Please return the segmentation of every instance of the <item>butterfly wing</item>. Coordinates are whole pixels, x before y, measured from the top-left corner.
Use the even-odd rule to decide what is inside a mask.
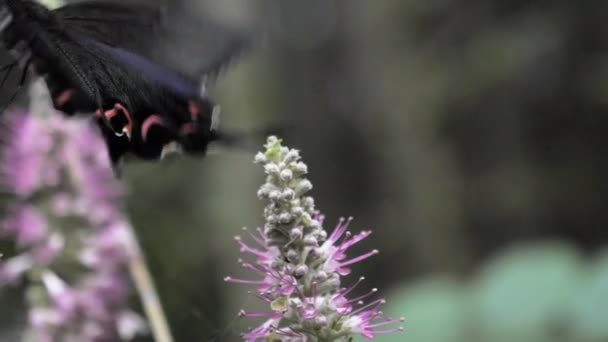
[[[202,77],[211,78],[218,73],[228,64],[252,45],[252,35],[223,27],[209,19],[165,7],[152,7],[140,5],[95,1],[89,1],[66,5],[53,11],[68,30],[94,39],[110,46],[124,49],[145,57],[153,62],[168,67],[198,83]]]
[[[172,141],[176,141],[185,146],[187,152],[203,152],[211,139],[210,131],[213,108],[213,104],[205,98],[201,98],[197,84],[182,77],[166,67],[152,62],[144,57],[124,49],[107,45],[87,38],[83,43],[89,51],[94,51],[98,58],[103,58],[102,65],[110,66],[113,79],[105,83],[104,99],[117,99],[117,103],[127,111],[129,128],[132,151],[141,157],[153,159],[159,158],[165,145]],[[192,149],[184,142],[191,142],[196,139]],[[120,98],[121,94],[132,94],[124,97]],[[114,102],[114,110],[118,109]]]
[[[111,127],[101,126],[114,162],[118,161],[125,152],[132,152],[143,158],[154,159],[160,156],[165,145],[173,140],[180,143],[187,152],[197,153],[202,152],[213,137],[210,130],[213,105],[201,96],[198,87],[199,77],[217,71],[234,49],[234,40],[216,51],[221,51],[208,59],[203,58],[209,52],[205,44],[197,44],[197,38],[180,45],[186,25],[176,31],[164,26],[167,17],[146,8],[96,2],[90,2],[66,6],[49,15],[41,8],[30,11],[31,19],[11,29],[30,33],[34,39],[26,42],[30,48],[37,71],[46,77],[57,107],[70,106],[77,111],[98,110],[98,117],[107,119]],[[129,140],[115,135],[114,124],[128,126]],[[191,56],[190,63],[182,63],[184,56]],[[180,26],[186,21],[180,19]]]

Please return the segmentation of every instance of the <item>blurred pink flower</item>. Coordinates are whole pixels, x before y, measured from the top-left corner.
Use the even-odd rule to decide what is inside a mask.
[[[0,234],[15,241],[19,255],[0,262],[0,285],[14,284],[30,271],[38,275],[26,285],[45,295],[30,297],[30,332],[36,341],[53,341],[60,340],[87,341],[128,340],[144,329],[144,322],[138,315],[129,311],[127,301],[131,288],[127,267],[132,255],[134,241],[129,224],[122,214],[123,188],[113,175],[105,145],[97,129],[89,120],[68,119],[60,113],[51,112],[44,116],[24,113],[5,113],[7,131],[3,134],[5,141],[0,162],[0,183],[6,192],[14,194],[14,199],[0,225]]]

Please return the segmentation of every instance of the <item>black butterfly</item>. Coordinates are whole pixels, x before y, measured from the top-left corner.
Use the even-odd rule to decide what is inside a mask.
[[[20,86],[24,82],[27,71],[32,67],[36,74],[44,77],[53,99],[55,108],[70,115],[77,112],[95,113],[108,147],[111,159],[115,165],[127,152],[144,159],[159,159],[170,146],[191,154],[204,154],[210,142],[220,139],[221,135],[214,127],[214,114],[216,107],[201,91],[201,79],[215,75],[232,57],[249,45],[249,35],[223,32],[224,40],[203,46],[197,39],[205,30],[208,37],[211,29],[219,32],[220,28],[183,14],[176,16],[159,8],[97,1],[93,1],[71,4],[52,10],[34,1],[24,0],[4,0],[0,5],[0,38],[3,44],[16,57],[16,61],[4,67],[10,72],[17,64],[23,68]]]

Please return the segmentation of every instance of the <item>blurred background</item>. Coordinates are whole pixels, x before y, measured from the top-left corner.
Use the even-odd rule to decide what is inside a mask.
[[[354,216],[353,230],[372,229],[375,233],[352,253],[378,248],[381,254],[354,267],[353,278],[365,275],[367,287],[379,287],[388,302],[387,313],[406,317],[405,333],[378,339],[382,341],[608,341],[608,250],[603,249],[608,236],[608,141],[608,29],[604,22],[608,3],[600,1],[402,0],[215,1],[183,0],[188,6],[231,26],[263,28],[267,33],[265,44],[238,61],[209,87],[210,94],[222,107],[222,127],[253,132],[277,124],[291,127],[282,134],[286,145],[300,149],[309,169],[318,208],[327,216],[328,230],[342,216]],[[264,174],[252,163],[254,151],[224,149],[203,159],[180,158],[159,163],[128,163],[123,176],[130,189],[128,206],[168,315],[177,341],[239,341],[239,333],[259,322],[237,318],[238,309],[260,305],[243,287],[223,283],[224,276],[246,274],[237,264],[239,253],[233,238],[243,226],[255,227],[262,223],[262,204],[255,196]]]

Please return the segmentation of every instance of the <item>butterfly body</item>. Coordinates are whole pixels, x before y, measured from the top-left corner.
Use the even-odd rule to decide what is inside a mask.
[[[26,70],[31,67],[36,74],[44,77],[56,108],[70,115],[77,113],[94,113],[107,143],[112,161],[116,163],[127,153],[146,159],[160,159],[166,146],[178,145],[185,153],[204,154],[208,144],[220,136],[213,130],[212,117],[215,105],[200,92],[200,78],[216,69],[221,62],[213,59],[205,65],[181,66],[171,61],[172,56],[154,49],[153,40],[135,37],[141,30],[166,41],[173,41],[171,35],[163,27],[161,12],[148,8],[136,8],[113,3],[96,2],[73,4],[52,11],[35,2],[24,0],[7,0],[0,13],[11,16],[0,35],[4,46],[11,51]],[[228,55],[232,47],[228,46],[223,53]],[[0,16],[0,24],[6,21]]]

